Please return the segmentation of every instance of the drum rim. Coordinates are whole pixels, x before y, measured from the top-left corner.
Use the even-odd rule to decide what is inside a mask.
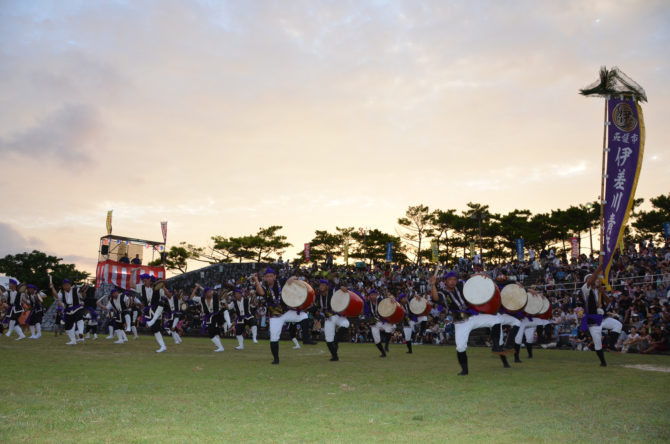
[[[480,306],[485,305],[491,302],[495,297],[497,287],[495,283],[489,276],[484,273],[475,273],[464,283],[463,288],[463,297],[465,298],[466,302],[474,306]],[[489,299],[485,301],[476,303],[469,301],[466,295],[465,287],[474,277],[482,277],[489,281],[493,286],[493,291]]]

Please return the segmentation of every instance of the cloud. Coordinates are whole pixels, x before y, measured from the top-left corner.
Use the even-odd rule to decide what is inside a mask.
[[[0,153],[31,159],[31,161],[39,160],[39,156],[44,156],[64,164],[76,163],[81,164],[91,163],[91,154],[100,149],[101,145],[101,124],[94,108],[81,104],[68,104],[49,115],[33,126],[5,137],[0,138]]]
[[[16,254],[31,251],[42,246],[43,242],[37,238],[31,237],[28,239],[24,238],[19,232],[10,225],[6,223],[0,222],[0,257],[3,257],[9,254]]]

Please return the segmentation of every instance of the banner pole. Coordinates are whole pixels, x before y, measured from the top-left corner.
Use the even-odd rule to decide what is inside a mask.
[[[608,108],[609,96],[607,96],[605,100],[604,113],[603,138],[602,153],[601,187],[600,202],[600,247],[599,254],[602,259],[604,244],[604,224],[605,182],[606,177],[607,142],[608,120]]]

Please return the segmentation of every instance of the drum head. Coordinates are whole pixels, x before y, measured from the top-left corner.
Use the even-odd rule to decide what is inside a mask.
[[[463,290],[463,295],[467,302],[473,305],[481,305],[490,301],[495,294],[495,289],[496,289],[494,281],[487,276],[482,274],[477,274],[468,279],[464,285]]]
[[[541,296],[543,304],[539,314],[544,314],[548,312],[550,308],[550,304],[551,305],[548,299],[543,295]]]
[[[501,303],[504,308],[509,311],[518,311],[524,308],[528,300],[528,296],[526,290],[521,285],[515,284],[508,284],[501,290]]]
[[[350,301],[350,297],[349,293],[339,289],[333,293],[331,301],[331,306],[334,312],[339,313],[347,309],[349,305]]]
[[[378,312],[380,316],[385,318],[390,317],[394,314],[397,308],[397,304],[395,300],[390,298],[385,298],[379,303],[378,308]]]
[[[183,311],[187,311],[188,307],[188,304],[184,302],[184,303],[181,304],[181,310]]]
[[[423,314],[426,310],[427,306],[427,302],[424,298],[416,297],[410,301],[409,306],[410,312],[416,315],[423,315]]]
[[[296,308],[302,305],[306,301],[308,294],[308,289],[304,282],[297,280],[295,280],[290,284],[285,285],[282,289],[282,299],[286,305],[292,308]]]
[[[17,291],[20,293],[22,293],[26,291],[27,287],[28,286],[24,283],[22,283],[17,286]]]
[[[542,296],[538,293],[532,290],[527,292],[528,300],[524,310],[529,316],[534,316],[540,313],[542,308],[543,304]]]

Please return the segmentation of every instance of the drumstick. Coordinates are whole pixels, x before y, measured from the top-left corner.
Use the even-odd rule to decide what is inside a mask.
[[[439,265],[436,265],[434,273],[434,275],[432,276],[437,277],[439,269]]]

